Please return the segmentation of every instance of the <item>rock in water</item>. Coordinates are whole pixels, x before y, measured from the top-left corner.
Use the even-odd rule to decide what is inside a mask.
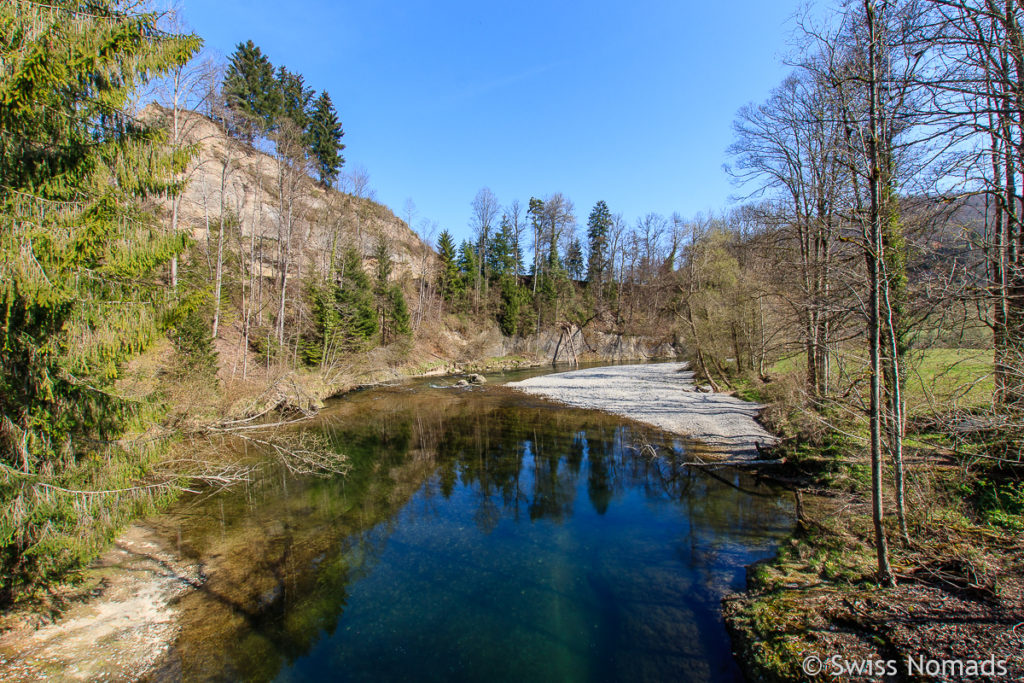
[[[486,379],[483,375],[477,374],[471,374],[468,378],[469,383],[478,385],[486,383]]]

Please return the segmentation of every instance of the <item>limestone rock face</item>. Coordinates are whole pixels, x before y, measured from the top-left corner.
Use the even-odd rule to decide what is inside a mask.
[[[177,229],[202,242],[218,229],[221,206],[229,212],[243,239],[249,240],[253,237],[263,256],[262,273],[264,277],[276,277],[275,253],[282,223],[280,191],[281,166],[273,154],[229,137],[217,123],[197,112],[179,111],[179,126],[183,143],[199,145],[199,152],[186,172],[188,182],[179,206]],[[301,273],[311,268],[323,268],[333,249],[355,247],[369,265],[379,235],[383,235],[391,244],[395,279],[418,278],[433,271],[438,256],[411,229],[388,208],[368,197],[321,187],[311,178],[301,175],[296,184],[290,214],[293,227],[290,242],[294,254],[299,254]],[[151,103],[140,115],[145,120],[170,124],[172,115],[170,110]],[[161,208],[165,225],[171,224],[171,202],[164,199]]]

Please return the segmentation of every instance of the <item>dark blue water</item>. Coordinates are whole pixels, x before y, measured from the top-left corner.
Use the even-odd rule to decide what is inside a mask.
[[[458,391],[420,387],[368,391],[334,406],[315,427],[352,460],[353,469],[344,479],[296,478],[280,472],[257,485],[189,504],[160,521],[162,531],[207,568],[207,585],[182,600],[184,628],[164,674],[189,679],[302,681],[307,680],[584,681],[645,680],[702,681],[740,680],[719,611],[722,595],[743,586],[744,566],[771,553],[777,540],[791,529],[792,515],[785,498],[740,473],[685,467],[686,445],[603,414],[559,408],[500,389]]]

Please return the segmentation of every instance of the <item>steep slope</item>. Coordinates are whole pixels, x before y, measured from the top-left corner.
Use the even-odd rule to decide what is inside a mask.
[[[433,267],[436,255],[413,231],[388,208],[369,199],[322,187],[300,171],[293,177],[272,150],[261,150],[227,135],[219,124],[197,112],[178,111],[178,136],[181,145],[199,144],[199,153],[186,173],[188,184],[178,207],[177,229],[188,232],[195,240],[206,241],[218,230],[222,213],[237,230],[230,239],[248,241],[255,235],[265,277],[276,275],[276,249],[287,236],[289,203],[291,223],[290,247],[299,258],[292,261],[299,276],[309,267],[325,267],[333,246],[336,252],[354,246],[370,262],[379,236],[384,236],[390,244],[397,278],[418,278]],[[151,104],[142,114],[146,120],[160,120],[173,130],[172,111]],[[172,207],[169,199],[163,206],[168,227],[172,221]]]

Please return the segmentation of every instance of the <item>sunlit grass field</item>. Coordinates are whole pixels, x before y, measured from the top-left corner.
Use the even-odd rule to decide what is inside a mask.
[[[968,410],[983,408],[991,404],[994,389],[993,352],[989,349],[947,348],[930,348],[910,351],[906,371],[905,400],[909,416],[948,411],[953,409]],[[865,390],[867,385],[867,359],[856,353],[842,352],[837,365],[844,367],[847,382],[860,379]],[[804,372],[806,354],[800,353],[778,360],[771,368],[770,374],[776,377]]]

